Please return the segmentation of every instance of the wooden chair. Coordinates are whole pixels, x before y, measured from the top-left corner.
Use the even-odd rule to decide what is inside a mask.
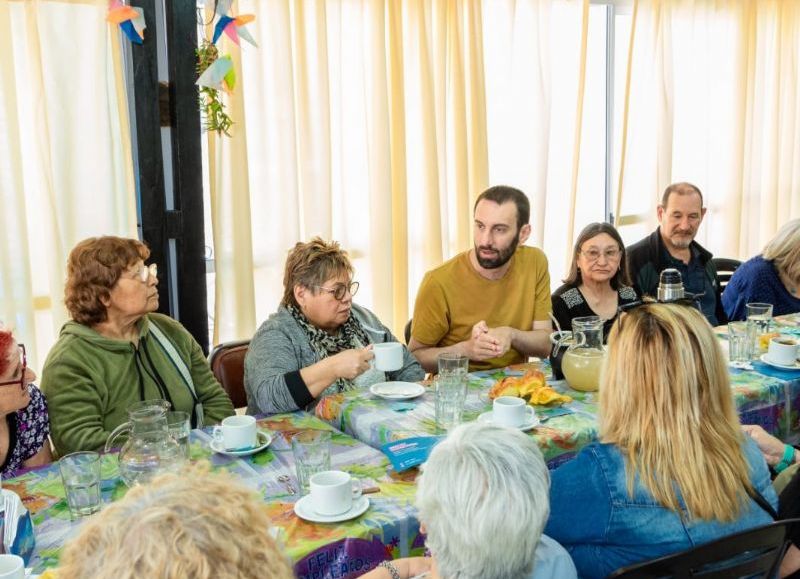
[[[249,346],[250,340],[242,340],[223,343],[216,346],[209,355],[209,363],[213,373],[231,399],[235,408],[242,408],[247,406],[247,399],[243,381],[244,375],[244,359]]]
[[[733,274],[742,263],[741,261],[735,259],[725,258],[712,258],[712,262],[716,268],[718,277],[720,281],[720,285],[723,290],[729,282]]]
[[[404,336],[406,344],[407,345],[409,344],[411,337],[411,335],[412,319],[409,319],[404,328]]]
[[[800,519],[787,519],[744,531],[674,554],[621,568],[609,575],[608,579],[634,579],[679,578],[728,579],[742,577],[772,578],[777,576],[777,572],[789,542],[787,535],[789,527],[800,523]]]

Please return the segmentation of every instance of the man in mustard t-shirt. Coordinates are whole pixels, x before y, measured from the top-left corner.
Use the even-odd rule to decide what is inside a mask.
[[[452,352],[468,356],[471,370],[501,367],[526,361],[528,356],[546,357],[550,351],[549,335],[551,328],[549,317],[551,310],[550,285],[547,258],[539,248],[522,246],[531,233],[529,201],[523,192],[511,187],[495,185],[479,195],[474,207],[474,248],[460,254],[425,275],[418,292],[413,316],[409,348],[427,371],[437,372],[437,356],[444,352]]]

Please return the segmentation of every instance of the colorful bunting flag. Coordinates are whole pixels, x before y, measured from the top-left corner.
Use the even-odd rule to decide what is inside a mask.
[[[234,89],[236,81],[235,69],[230,55],[225,54],[221,56],[210,65],[200,76],[196,82],[197,85],[215,89],[223,89],[229,92]]]
[[[123,4],[122,0],[110,0],[107,21],[119,25],[124,34],[128,37],[130,41],[141,45],[143,42],[143,37],[146,26],[142,8],[133,7]]]
[[[215,27],[212,43],[216,44],[219,39],[224,32],[235,44],[240,45],[240,38],[257,47],[257,44],[245,27],[246,24],[254,20],[255,16],[251,14],[247,14],[236,17],[221,15]]]

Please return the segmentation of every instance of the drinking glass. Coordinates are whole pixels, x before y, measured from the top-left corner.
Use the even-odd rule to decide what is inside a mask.
[[[190,450],[189,441],[191,429],[191,420],[188,412],[180,411],[167,412],[167,423],[170,436],[177,442],[183,455],[186,459],[190,459]]]
[[[728,325],[728,332],[729,358],[731,362],[738,363],[748,363],[752,358],[753,345],[754,341],[750,327],[747,322],[730,322]]]
[[[89,515],[99,510],[101,505],[100,482],[101,478],[100,471],[100,456],[97,452],[87,451],[70,453],[59,460],[59,467],[66,494],[67,503],[71,514],[74,519]]]
[[[309,480],[312,475],[321,472],[330,470],[330,459],[331,431],[307,430],[295,434],[292,438],[292,447],[295,463],[298,482],[302,496],[309,494]]]
[[[447,431],[461,423],[467,388],[468,357],[455,354],[446,353],[438,355],[438,374],[436,378],[434,387],[435,401],[435,422],[438,430]]]
[[[768,344],[765,344],[762,348],[760,337],[770,332],[770,327],[772,319],[773,305],[766,303],[746,303],[746,320],[753,340],[752,353],[754,357],[764,353]]]

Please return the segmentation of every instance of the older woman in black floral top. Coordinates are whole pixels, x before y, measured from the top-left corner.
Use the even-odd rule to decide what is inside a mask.
[[[619,306],[636,301],[638,297],[630,282],[625,266],[626,262],[625,247],[619,234],[613,226],[607,223],[591,223],[582,230],[576,241],[570,271],[562,286],[555,291],[552,296],[553,313],[563,330],[572,330],[572,320],[577,317],[598,316],[604,321],[604,342],[616,316]]]
[[[48,438],[49,432],[49,422],[46,401],[40,390],[32,383],[36,377],[35,373],[28,367],[24,345],[17,342],[9,330],[0,329],[0,414],[4,419],[0,421],[0,471],[3,477],[13,476],[19,468],[36,466],[48,463],[52,460]]]
[[[576,240],[570,270],[564,282],[552,295],[553,314],[563,331],[572,331],[572,320],[579,317],[598,316],[603,320],[603,336],[604,342],[616,318],[619,306],[637,301],[638,297],[630,282],[626,268],[626,257],[624,244],[617,230],[609,223],[591,223],[583,229]],[[552,367],[556,378],[562,378],[560,363],[565,349],[560,349],[557,357],[551,356]]]

